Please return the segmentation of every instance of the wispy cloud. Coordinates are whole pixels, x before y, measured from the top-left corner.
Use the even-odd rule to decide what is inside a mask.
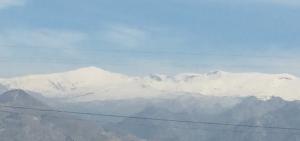
[[[70,31],[51,30],[49,29],[34,29],[32,30],[12,30],[0,32],[0,42],[2,46],[4,45],[8,46],[33,47],[38,47],[57,48],[69,48],[75,46],[79,43],[87,38],[87,35],[83,33]]]
[[[10,7],[17,6],[21,6],[25,4],[25,0],[0,0],[0,10],[3,9]]]
[[[101,35],[102,40],[103,40],[112,44],[115,46],[127,48],[135,48],[140,46],[144,43],[147,38],[148,34],[147,31],[144,30],[139,28],[129,27],[131,26],[117,25],[112,25],[114,26],[109,26]]]
[[[177,0],[176,2],[180,3],[181,4],[195,5],[208,3],[211,4],[211,3],[216,4],[220,4],[237,6],[244,5],[251,6],[256,5],[273,6],[275,5],[280,6],[295,7],[299,7],[300,5],[300,1],[298,0]],[[171,1],[173,0],[169,0]]]
[[[136,25],[116,24],[112,24],[107,26],[106,26],[101,29],[96,36],[97,36],[99,42],[98,43],[105,47],[121,48],[126,49],[134,49],[141,48],[145,49],[162,48],[160,47],[169,48],[173,48],[182,45],[182,43],[186,42],[186,40],[183,35],[185,34],[183,33],[173,29],[172,30],[167,27],[147,26],[148,25],[140,26]]]
[[[267,2],[268,1],[272,2],[276,4],[280,4],[290,6],[300,6],[300,1],[298,0],[264,0]]]

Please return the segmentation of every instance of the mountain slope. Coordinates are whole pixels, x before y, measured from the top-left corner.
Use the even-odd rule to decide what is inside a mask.
[[[52,98],[61,98],[72,101],[84,101],[103,100],[124,99],[139,98],[137,97],[146,98],[160,96],[164,94],[175,93],[189,93],[216,96],[255,96],[261,98],[268,98],[272,96],[276,96],[284,98],[286,100],[300,100],[300,87],[298,87],[300,80],[299,78],[288,74],[273,74],[251,73],[231,73],[219,71],[202,74],[191,74],[193,73],[179,74],[174,76],[160,75],[152,75],[144,77],[134,77],[110,72],[94,67],[90,67],[62,73],[42,75],[35,75],[5,79],[0,79],[0,84],[1,84],[10,89],[22,89],[44,94],[44,96]]]
[[[266,101],[258,99],[254,97],[249,97],[245,98],[242,98],[240,102],[234,106],[225,108],[217,105],[209,109],[204,106],[190,104],[189,108],[182,108],[188,105],[188,100],[185,105],[178,104],[178,100],[173,100],[173,108],[179,110],[172,110],[169,105],[168,108],[160,104],[150,105],[140,112],[132,116],[135,117],[151,117],[169,119],[184,120],[221,123],[261,126],[295,128],[300,127],[300,103],[296,101],[294,102],[285,101],[280,98],[274,97]],[[151,141],[193,141],[197,140],[208,141],[269,141],[298,141],[300,138],[298,130],[288,130],[264,128],[239,127],[208,124],[180,123],[145,120],[126,119],[125,120],[114,125],[112,127],[121,134],[133,134],[138,137]],[[204,99],[195,99],[189,101],[193,103],[200,103]],[[218,111],[220,112],[210,113],[204,112],[202,111]],[[216,98],[221,102],[221,99]]]

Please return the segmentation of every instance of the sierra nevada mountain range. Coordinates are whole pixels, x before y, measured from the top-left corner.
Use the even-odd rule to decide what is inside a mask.
[[[183,94],[218,96],[228,96],[241,97],[254,96],[261,99],[269,98],[273,96],[280,97],[286,100],[300,100],[300,79],[295,76],[287,74],[274,74],[252,73],[232,73],[220,71],[211,72],[203,74],[193,73],[184,73],[172,76],[157,74],[159,75],[151,75],[143,77],[133,76],[110,72],[96,67],[88,67],[66,72],[49,74],[24,76],[4,79],[0,79],[0,86],[9,89],[22,89],[28,91],[39,93],[48,98],[56,98],[67,99],[73,101],[115,100],[138,98],[152,98],[156,97],[167,96],[178,93]]]

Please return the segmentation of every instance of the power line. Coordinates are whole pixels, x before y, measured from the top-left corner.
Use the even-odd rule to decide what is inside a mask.
[[[171,125],[166,128],[178,129],[182,129],[195,130],[199,130],[216,131],[220,131],[225,132],[223,131],[238,133],[236,132],[242,133],[243,131],[235,129],[218,129],[212,128],[214,129],[209,129],[202,127],[187,127]],[[51,118],[69,120],[84,121],[99,122],[103,123],[103,121],[97,120],[86,119],[70,117],[61,117],[49,115],[42,115],[45,116],[48,118]],[[35,115],[31,113],[25,113],[12,111],[6,110],[0,110],[1,113],[17,114],[20,115]],[[135,126],[152,127],[157,127],[154,125],[152,125],[140,123],[135,122],[134,124]],[[254,131],[254,133],[260,133],[262,132],[258,132]],[[300,134],[293,133],[293,134],[298,135]],[[122,122],[121,124],[123,124]]]
[[[180,125],[175,125],[171,124],[173,125],[169,125],[165,128],[176,129],[192,130],[193,131],[198,130],[202,130],[214,132],[226,132],[239,133],[243,133],[247,131],[239,129],[220,128],[212,127],[214,128],[209,128],[204,126],[200,127],[197,125],[193,127],[192,127],[188,124],[187,123],[187,127]],[[42,115],[45,116],[48,118],[51,118],[68,120],[72,120],[90,122],[103,123],[107,123],[106,122],[101,120],[87,119],[71,117],[65,117],[49,115]],[[13,111],[5,110],[0,110],[0,112],[5,113],[13,114],[26,115],[34,115],[36,114],[30,113],[26,113]],[[296,135],[300,135],[298,131],[292,132],[281,132],[271,131],[267,131],[268,133],[279,134],[287,134]],[[155,125],[151,125],[143,123],[134,122],[134,126],[145,127],[158,127]],[[260,134],[263,132],[257,131],[251,131],[251,133]],[[125,123],[120,123],[121,125]],[[109,123],[113,124],[112,122]],[[285,130],[288,131],[290,130]],[[162,125],[161,123],[160,125]]]
[[[190,124],[185,124],[188,126],[170,124],[172,125],[169,125],[165,127],[171,129],[176,129],[193,130],[191,131],[199,130],[203,130],[211,132],[222,132],[222,133],[226,132],[230,133],[230,132],[235,134],[238,133],[242,133],[247,132],[250,130],[246,130],[239,128],[240,129],[222,128],[213,127],[211,128],[210,124],[208,128],[208,126],[201,126],[195,125],[191,126]],[[44,114],[42,115],[48,118],[62,119],[67,120],[72,120],[89,122],[104,123],[108,123],[102,120],[88,119],[86,119],[74,117],[67,116],[69,117],[63,116],[65,117],[60,116],[56,116],[48,114]],[[290,130],[284,130],[287,132],[278,132],[283,130],[279,130],[275,131],[272,130],[268,131],[267,132],[267,133],[274,134],[287,134],[300,136],[299,131],[290,132]],[[13,114],[28,115],[36,115],[33,113],[28,113],[5,110],[0,110],[0,112]],[[158,127],[155,125],[151,125],[143,123],[137,122],[132,123],[134,124],[130,123],[132,125],[130,126],[147,127]],[[254,130],[250,133],[259,134],[265,133],[265,132]],[[125,124],[121,122],[120,125]],[[112,122],[108,122],[112,124],[114,123]],[[160,126],[163,124],[159,124]]]
[[[47,109],[28,107],[18,106],[14,106],[0,105],[0,107],[16,109],[29,110],[44,112],[66,113],[69,114],[85,115],[103,117],[122,118],[132,119],[145,120],[155,121],[170,122],[182,123],[193,124],[209,125],[220,126],[240,127],[253,128],[259,128],[270,129],[283,130],[296,131],[300,131],[300,128],[281,127],[279,126],[261,126],[257,125],[237,124],[228,123],[214,122],[199,121],[183,120],[172,119],[160,118],[147,117],[137,116],[131,116],[115,114],[109,114],[97,113],[81,112],[69,111],[63,110]]]

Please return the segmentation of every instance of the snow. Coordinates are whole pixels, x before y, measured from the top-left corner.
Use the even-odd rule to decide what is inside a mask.
[[[0,79],[0,83],[10,89],[22,89],[39,93],[50,98],[65,98],[72,101],[86,101],[101,100],[122,99],[153,97],[171,93],[188,93],[216,96],[237,96],[241,97],[248,96],[255,96],[262,99],[274,96],[280,97],[286,100],[300,100],[300,78],[287,74],[274,74],[252,73],[232,73],[221,71],[210,72],[205,74],[189,73],[184,73],[173,76],[158,74],[141,77],[129,76],[122,74],[109,72],[99,68],[93,67],[90,67],[61,73],[41,75],[34,75],[5,79]]]

